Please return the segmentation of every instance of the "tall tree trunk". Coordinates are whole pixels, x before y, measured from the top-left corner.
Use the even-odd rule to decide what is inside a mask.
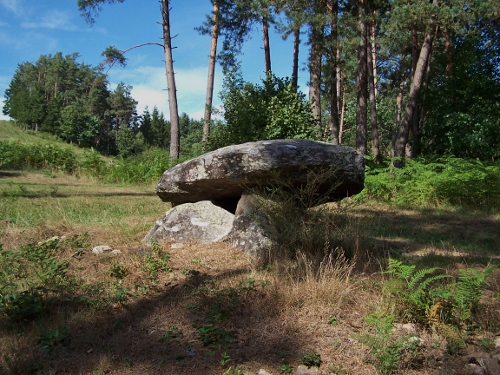
[[[214,81],[216,61],[217,44],[219,32],[219,5],[218,0],[213,0],[213,21],[211,37],[211,45],[209,58],[209,62],[206,97],[203,128],[202,145],[203,150],[206,150],[206,148],[210,133],[211,118],[214,86]]]
[[[431,66],[429,57],[427,64],[425,75],[425,78],[423,83],[424,95],[420,103],[415,110],[418,111],[418,122],[413,122],[413,126],[412,130],[413,136],[413,143],[411,151],[411,157],[414,158],[420,155],[421,149],[421,131],[423,124],[424,117],[425,111],[424,105],[425,101],[425,90],[428,86],[428,83],[430,75]],[[434,44],[431,47],[431,55],[434,48]],[[436,33],[438,31],[436,26]]]
[[[376,100],[376,91],[374,73],[374,67],[372,58],[372,54],[371,43],[367,43],[367,68],[369,89],[370,107],[371,128],[372,132],[372,147],[373,159],[376,164],[380,164],[380,156],[379,139],[377,119]]]
[[[346,97],[345,92],[345,87],[343,87],[342,94],[342,101],[340,118],[339,135],[339,144],[342,144],[342,140],[344,128],[345,118]]]
[[[329,7],[331,31],[331,45],[330,47],[332,52],[333,62],[335,69],[330,69],[331,80],[330,95],[330,125],[332,138],[332,142],[335,146],[339,144],[339,114],[338,97],[337,72],[337,67],[339,64],[337,60],[338,42],[338,29],[337,25],[338,17],[338,0],[333,0],[330,7]]]
[[[324,25],[316,20],[313,20],[311,24],[311,32],[310,39],[311,43],[310,62],[310,73],[309,94],[309,98],[312,102],[311,107],[314,118],[321,130],[321,71],[322,47],[324,35]],[[314,9],[315,15],[324,14],[324,7],[321,0],[314,0]]]
[[[180,135],[179,120],[177,100],[175,79],[173,65],[172,51],[170,29],[169,10],[169,0],[162,0],[162,24],[163,32],[164,54],[166,72],[168,96],[171,128],[170,151],[170,157],[173,159],[178,159],[180,151]]]
[[[262,15],[262,20],[263,28],[262,26],[263,34],[264,51],[265,59],[265,68],[266,74],[270,73],[272,71],[271,66],[270,44],[269,41],[269,16],[268,12],[269,12],[268,6],[264,4],[263,6]]]
[[[392,146],[390,156],[394,158],[395,152],[395,142],[396,144],[397,131],[398,127],[401,122],[402,104],[403,93],[404,89],[404,81],[402,80],[399,85],[398,89],[398,93],[396,98],[395,115],[394,122],[394,126],[392,134]]]
[[[292,86],[296,88],[298,87],[298,80],[299,58],[300,36],[300,27],[297,23],[295,26],[294,24],[294,33],[293,52],[293,56],[292,77]]]
[[[343,93],[342,86],[342,78],[340,61],[341,53],[341,48],[337,43],[336,58],[336,74],[337,94],[337,98],[338,112],[341,113],[341,110],[343,98],[342,91]]]
[[[373,73],[374,79],[375,93],[375,97],[379,96],[378,95],[378,86],[377,65],[377,54],[376,33],[376,28],[375,24],[372,24],[370,28],[370,44],[372,57]],[[375,13],[375,11],[372,12]]]
[[[414,114],[423,81],[424,81],[425,73],[431,54],[435,32],[434,28],[436,22],[434,14],[429,21],[428,30],[421,48],[419,56],[411,83],[409,97],[406,106],[404,115],[398,130],[395,145],[395,151],[394,156],[400,158],[399,160],[395,160],[393,164],[398,168],[402,166],[405,153],[406,144],[408,139],[410,124]],[[433,4],[437,5],[437,0],[433,0]]]
[[[363,155],[365,155],[367,151],[367,33],[365,7],[365,0],[358,0],[358,25],[360,33],[360,43],[358,47],[357,68],[357,73],[356,90],[357,94],[356,117],[356,149]]]
[[[450,37],[449,31],[448,29],[444,29],[443,36],[444,34],[445,44],[445,50],[447,58],[446,72],[446,76],[447,78],[452,75],[453,71],[454,64],[453,53],[453,46],[451,42]]]
[[[414,77],[418,61],[419,55],[418,36],[417,25],[414,21],[411,26],[412,46],[412,59],[411,76]],[[411,130],[413,135],[417,134],[418,138],[419,118],[418,102],[417,100],[416,108],[413,112],[413,115],[411,121]],[[408,138],[407,143],[405,147],[405,156],[409,158],[413,158],[413,148],[408,143]]]

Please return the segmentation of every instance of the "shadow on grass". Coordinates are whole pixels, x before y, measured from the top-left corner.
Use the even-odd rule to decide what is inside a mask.
[[[274,296],[263,288],[238,289],[232,288],[212,292],[212,277],[223,278],[251,273],[246,269],[238,269],[212,276],[194,272],[184,282],[164,284],[154,296],[132,297],[125,303],[98,311],[80,302],[60,302],[44,311],[43,316],[36,321],[19,323],[10,326],[9,331],[16,330],[21,332],[24,325],[39,325],[48,333],[56,320],[60,323],[66,320],[67,337],[53,345],[49,351],[40,350],[40,346],[18,346],[16,352],[4,354],[4,359],[11,363],[10,373],[32,374],[53,371],[58,374],[83,374],[98,373],[129,374],[221,374],[230,366],[241,368],[255,362],[260,367],[250,369],[255,373],[262,367],[277,373],[283,360],[276,353],[286,353],[286,359],[296,359],[310,348],[301,346],[298,334],[274,328],[281,326],[279,309]],[[224,367],[220,363],[223,352],[230,360]],[[174,328],[177,335],[168,334],[169,329]],[[79,319],[71,318],[78,313]]]
[[[146,192],[142,193],[134,193],[130,192],[124,193],[111,193],[113,192],[105,193],[101,192],[91,193],[59,193],[55,191],[45,192],[39,192],[24,190],[18,191],[5,191],[0,194],[0,196],[8,198],[27,198],[32,199],[52,197],[53,198],[63,198],[86,197],[129,197],[150,197],[155,196],[155,194]]]
[[[18,177],[22,175],[22,173],[14,172],[4,171],[0,170],[0,178],[11,178]]]
[[[360,221],[360,225],[369,228],[369,234],[376,248],[381,248],[391,252],[417,257],[432,254],[446,257],[455,261],[471,259],[486,260],[492,258],[500,262],[500,219],[490,216],[481,216],[475,213],[469,214],[450,212],[440,212],[425,210],[416,210],[408,211],[395,209],[381,210],[362,208],[355,211]]]

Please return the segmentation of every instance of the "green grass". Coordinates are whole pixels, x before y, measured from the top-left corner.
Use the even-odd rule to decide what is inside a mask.
[[[0,178],[0,219],[20,227],[30,227],[42,225],[49,222],[67,225],[81,225],[98,224],[109,226],[122,222],[126,218],[135,217],[139,218],[146,217],[153,211],[165,206],[154,193],[154,186],[142,186],[138,187],[101,184],[91,180],[82,178],[78,179],[72,176],[62,176],[54,177],[37,174],[19,173],[15,177],[15,182],[7,177]]]
[[[30,131],[25,131],[13,121],[0,120],[0,141],[9,142],[20,142],[24,144],[29,144],[38,146],[45,145],[55,145],[60,148],[70,150],[79,156],[83,156],[86,150],[67,143],[61,140],[55,136],[47,133]]]

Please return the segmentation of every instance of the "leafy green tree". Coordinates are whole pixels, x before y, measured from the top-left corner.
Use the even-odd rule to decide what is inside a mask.
[[[269,74],[262,80],[262,84],[258,85],[243,81],[240,71],[235,71],[226,77],[222,94],[223,108],[225,123],[215,127],[212,139],[210,143],[212,149],[228,145],[266,139],[299,138],[318,139],[318,129],[315,125],[309,104],[303,93],[297,91],[289,79],[282,79]]]
[[[423,132],[423,150],[424,154],[446,155],[483,160],[498,160],[500,156],[500,72],[497,68],[500,64],[500,42],[496,39],[491,38],[492,34],[497,36],[499,32],[491,29],[491,33],[484,30],[464,38],[452,35],[453,51],[453,71],[449,72],[449,56],[444,53],[437,55],[435,71],[425,98],[425,105],[428,109],[426,113],[427,119]]]
[[[27,62],[19,65],[5,94],[6,100],[4,112],[29,129],[39,130],[57,135],[66,140],[83,145],[94,146],[103,151],[109,131],[111,117],[107,116],[109,91],[107,87],[108,83],[105,75],[99,70],[87,65],[75,62],[78,56],[76,53],[64,56],[59,52],[54,55],[43,55],[34,63]],[[86,129],[72,113],[76,107],[82,110],[81,117],[90,116],[92,120],[90,126],[92,135],[86,134],[80,136],[75,133],[76,129]],[[98,134],[95,135],[94,127],[96,118],[99,125]],[[66,108],[64,120],[62,113]]]
[[[134,130],[126,126],[122,126],[117,133],[117,147],[119,156],[124,158],[128,157],[132,155],[137,155],[141,153],[145,149],[145,145],[144,138],[141,132],[134,132]]]
[[[202,141],[204,121],[196,120],[190,118],[186,113],[182,113],[180,117],[181,130],[181,155],[188,157],[195,157],[199,156],[202,152]]]
[[[158,108],[155,106],[152,113],[151,120],[151,128],[153,137],[153,141],[152,145],[163,149],[167,149],[170,142],[170,137],[171,133],[170,128],[170,124],[166,121],[162,112],[159,112]]]
[[[139,130],[142,134],[146,145],[150,146],[154,144],[154,135],[152,129],[152,119],[148,107],[146,107],[143,113],[139,118]]]
[[[61,117],[60,136],[66,141],[78,144],[80,146],[84,146],[89,147],[94,145],[94,140],[99,132],[99,120],[86,109],[86,102],[82,99],[77,99],[74,103],[64,108],[61,112]]]

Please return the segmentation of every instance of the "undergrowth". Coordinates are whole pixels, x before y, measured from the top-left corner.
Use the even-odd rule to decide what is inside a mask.
[[[426,325],[433,325],[437,326],[450,325],[465,330],[473,323],[473,314],[478,306],[482,288],[487,285],[487,279],[494,271],[496,267],[490,267],[482,271],[472,268],[460,269],[456,279],[450,275],[439,273],[439,268],[432,268],[416,270],[414,265],[406,265],[401,260],[389,259],[389,263],[387,273],[394,277],[385,284],[386,293],[395,296],[400,303],[398,308],[404,319]]]
[[[338,169],[334,166],[328,169],[316,171],[312,170],[304,171],[303,183],[298,186],[293,179],[280,176],[275,176],[266,188],[252,191],[257,198],[258,209],[267,217],[268,224],[266,230],[273,244],[273,248],[269,252],[269,262],[291,259],[296,262],[304,253],[309,261],[313,261],[317,266],[332,254],[340,254],[348,260],[366,260],[366,254],[362,252],[362,240],[364,236],[356,218],[348,212],[353,201],[345,200],[334,203],[328,203],[328,197],[334,192],[338,185],[333,182],[338,180]]]
[[[70,147],[63,147],[56,144],[30,144],[19,142],[0,141],[0,169],[12,169],[43,170],[95,177],[106,183],[120,183],[149,184],[157,181],[163,172],[182,160],[171,160],[168,154],[168,150],[164,150],[153,148],[146,151],[139,155],[126,158],[105,158],[93,149],[83,151],[78,154]]]
[[[393,168],[389,165],[384,167],[366,168],[365,190],[359,195],[359,198],[378,200],[403,206],[424,207],[432,207],[450,205],[454,206],[471,207],[494,213],[500,210],[500,165],[496,163],[487,164],[479,161],[449,157],[435,160],[411,159],[406,160],[404,168]]]
[[[395,321],[411,322],[425,329],[433,330],[445,338],[447,352],[452,355],[460,353],[466,346],[465,342],[468,332],[478,328],[474,315],[478,308],[481,295],[481,290],[487,283],[487,279],[494,271],[496,267],[490,267],[482,271],[472,268],[460,269],[457,277],[444,273],[438,268],[429,268],[417,270],[415,265],[408,265],[399,260],[390,258],[386,273],[392,276],[384,285],[382,290],[389,298],[390,302],[385,312],[383,308],[365,318],[365,322],[372,328],[370,333],[359,334],[354,337],[369,348],[370,359],[380,373],[387,375],[401,369],[412,365],[412,361],[419,356],[421,340],[417,334],[400,334],[395,329]]]

